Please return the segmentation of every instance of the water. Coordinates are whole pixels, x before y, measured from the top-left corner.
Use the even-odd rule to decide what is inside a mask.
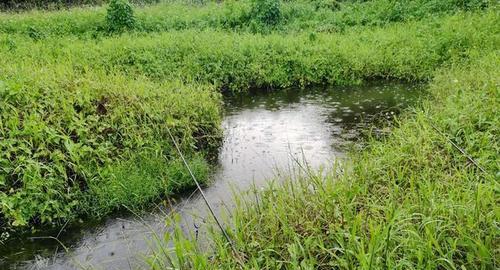
[[[225,99],[225,115],[223,121],[224,137],[212,183],[205,191],[206,195],[218,214],[223,210],[232,208],[232,196],[235,189],[244,190],[253,185],[262,186],[271,178],[277,179],[291,171],[296,164],[295,160],[305,160],[312,168],[327,167],[336,159],[344,157],[345,151],[375,119],[390,118],[414,101],[419,92],[418,87],[401,84],[386,84],[360,87],[310,89],[306,91],[294,89],[269,93],[255,93]],[[149,212],[136,215],[119,213],[101,223],[84,223],[61,232],[58,238],[67,248],[66,252],[55,239],[43,238],[31,238],[13,239],[0,247],[0,268],[13,269],[72,269],[92,266],[96,269],[124,269],[137,268],[143,265],[143,254],[147,254],[151,246],[151,239],[172,228],[166,225],[165,216],[172,212],[178,213],[181,217],[181,223],[185,231],[203,230],[207,210],[199,194],[187,194],[177,199],[176,203],[167,206],[160,204]],[[59,232],[47,232],[40,235],[56,236]]]

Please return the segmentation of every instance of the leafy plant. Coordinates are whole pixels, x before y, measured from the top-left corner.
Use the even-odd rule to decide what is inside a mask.
[[[316,9],[320,9],[322,8],[332,10],[338,10],[340,7],[341,6],[339,1],[337,0],[314,0],[316,1],[312,1],[312,2]]]
[[[274,26],[278,25],[282,18],[281,8],[281,4],[280,0],[253,0],[252,7],[250,12],[250,16],[252,20],[257,22],[260,24],[267,26]]]
[[[107,10],[106,20],[109,32],[124,32],[122,31],[133,29],[135,26],[136,21],[134,15],[133,7],[128,0],[111,0]]]

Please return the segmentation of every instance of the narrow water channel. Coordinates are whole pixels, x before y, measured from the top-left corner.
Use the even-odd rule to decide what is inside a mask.
[[[319,88],[304,90],[292,89],[267,93],[255,93],[225,99],[225,115],[223,121],[224,136],[218,159],[218,165],[212,177],[212,183],[204,190],[207,196],[218,212],[231,208],[233,190],[247,190],[251,185],[262,186],[270,179],[279,178],[279,174],[285,175],[294,165],[293,159],[305,160],[312,167],[329,166],[335,159],[342,158],[345,150],[358,139],[363,130],[370,126],[374,119],[389,118],[395,115],[403,108],[413,103],[420,92],[419,86],[391,83],[389,84],[354,87]],[[58,238],[66,247],[66,251],[55,239],[43,238],[33,238],[13,239],[0,246],[0,269],[79,269],[91,266],[95,269],[135,269],[144,264],[143,257],[151,248],[151,241],[156,233],[161,236],[168,228],[165,216],[172,212],[179,213],[184,230],[194,230],[202,226],[206,211],[206,207],[198,194],[188,194],[180,197],[172,207],[159,206],[149,212],[138,215],[122,215],[108,218],[106,221],[95,224],[87,223],[62,231]],[[56,236],[57,232],[52,232],[47,235]]]

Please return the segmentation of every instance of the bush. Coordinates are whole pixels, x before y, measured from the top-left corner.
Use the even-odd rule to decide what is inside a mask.
[[[316,9],[322,9],[337,10],[339,9],[341,5],[339,1],[337,0],[313,0],[312,3]]]
[[[135,19],[133,9],[131,5],[128,0],[111,0],[107,10],[106,20],[109,32],[122,32],[126,30],[132,30],[135,26]]]
[[[251,19],[259,24],[266,26],[274,26],[278,25],[281,20],[282,16],[280,6],[281,5],[280,0],[252,0],[252,7],[249,15]]]

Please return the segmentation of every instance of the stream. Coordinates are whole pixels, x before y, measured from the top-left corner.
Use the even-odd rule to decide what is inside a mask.
[[[367,128],[372,126],[374,120],[393,117],[402,109],[413,103],[421,93],[421,86],[396,83],[385,83],[354,87],[321,87],[304,90],[294,89],[254,93],[225,98],[224,116],[222,125],[224,132],[223,142],[218,154],[218,162],[209,185],[203,190],[218,214],[233,207],[233,195],[236,190],[248,190],[251,186],[264,187],[268,180],[284,178],[296,165],[296,159],[305,162],[314,169],[331,165],[335,160],[344,158],[346,150],[353,146]],[[208,211],[199,193],[187,192],[168,205],[160,203],[148,212],[137,214],[118,213],[101,222],[86,222],[63,230],[20,239],[10,239],[0,247],[0,269],[78,269],[90,267],[94,269],[137,269],[144,265],[144,257],[153,247],[151,242],[157,234],[161,237],[164,232],[172,228],[166,224],[166,216],[174,212],[180,215],[180,223],[184,230],[192,231],[203,226]],[[59,241],[41,235],[56,237]]]

